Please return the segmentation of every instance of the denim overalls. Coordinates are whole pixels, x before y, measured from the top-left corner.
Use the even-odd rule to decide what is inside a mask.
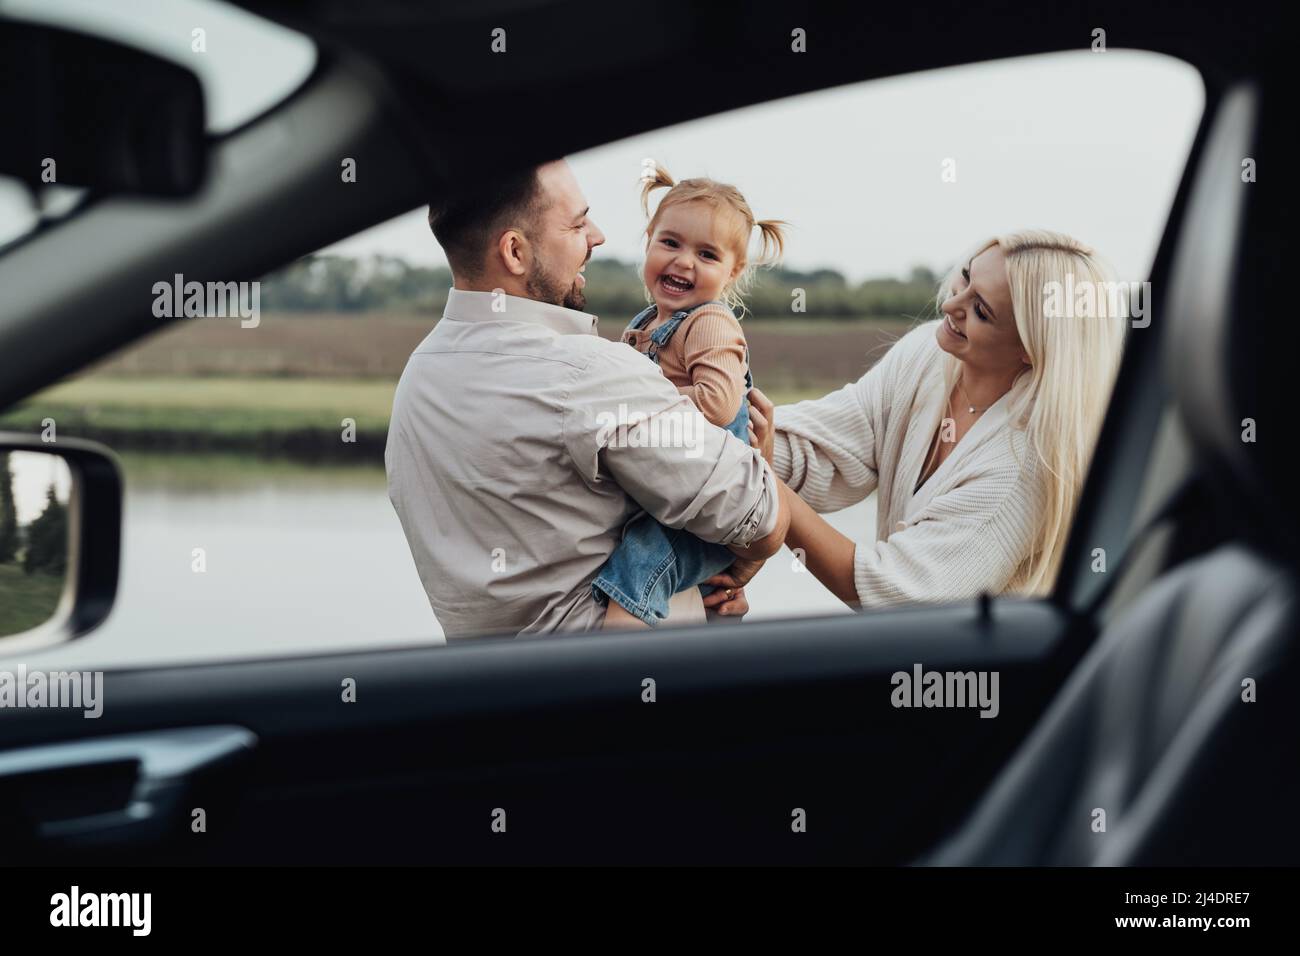
[[[736,556],[725,546],[704,541],[685,531],[664,526],[644,511],[625,526],[623,538],[593,581],[593,597],[602,605],[611,597],[630,613],[653,627],[667,617],[672,594],[699,585],[703,595],[715,589],[701,583],[731,566]],[[646,355],[659,365],[659,351],[665,348],[684,320],[696,309],[708,303],[701,304],[677,312],[652,333]],[[746,349],[745,391],[737,415],[725,430],[748,445],[748,393],[753,383]],[[657,314],[657,306],[651,305],[636,316],[628,326],[628,331],[641,330]]]

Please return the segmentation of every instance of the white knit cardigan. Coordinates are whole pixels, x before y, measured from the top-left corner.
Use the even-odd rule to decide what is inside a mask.
[[[929,321],[908,332],[860,379],[820,399],[776,408],[774,471],[817,512],[839,511],[878,491],[876,542],[856,545],[853,574],[860,605],[869,608],[916,602],[941,603],[1022,588],[1044,499],[1036,456],[1030,455],[1026,432],[1013,426],[1008,413],[1029,382],[1027,374],[973,425],[917,494],[912,493],[946,410],[941,351],[935,338],[938,321]]]

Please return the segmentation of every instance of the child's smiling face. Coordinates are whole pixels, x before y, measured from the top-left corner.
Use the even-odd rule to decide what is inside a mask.
[[[649,241],[643,279],[655,302],[663,312],[669,313],[721,297],[723,291],[740,273],[744,263],[739,262],[734,248],[735,235],[726,228],[732,224],[728,212],[719,213],[708,203],[697,200],[674,205],[661,212]]]

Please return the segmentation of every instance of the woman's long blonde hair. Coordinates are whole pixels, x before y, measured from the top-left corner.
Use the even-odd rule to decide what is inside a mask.
[[[1127,324],[1127,299],[1111,267],[1088,246],[1064,234],[1041,230],[1029,230],[996,237],[983,243],[941,281],[937,302],[940,307],[951,295],[959,272],[972,257],[996,245],[1004,253],[1015,321],[1020,340],[1031,361],[1026,388],[1009,411],[1012,427],[1023,431],[1043,476],[1043,509],[1031,549],[1011,583],[1011,590],[1032,594],[1045,594],[1055,581],[1075,511],[1118,370]],[[952,355],[944,355],[945,394],[950,394],[960,376],[961,362]],[[1074,294],[1091,286],[1091,300],[1077,298]]]
[[[740,268],[737,278],[723,289],[722,298],[737,313],[744,309],[743,298],[748,292],[756,268],[773,265],[778,262],[784,250],[784,233],[789,224],[780,220],[757,220],[743,195],[735,186],[705,178],[692,178],[676,182],[661,165],[655,164],[653,172],[641,177],[641,197],[643,210],[649,219],[644,233],[648,244],[663,211],[675,205],[691,202],[705,202],[716,210],[724,210],[731,214],[734,225],[732,232],[733,253]],[[750,262],[748,255],[750,239],[753,229],[758,229],[761,243],[757,260]],[[651,194],[662,187],[670,191],[662,198],[651,216],[649,206]],[[647,301],[653,300],[646,289]]]

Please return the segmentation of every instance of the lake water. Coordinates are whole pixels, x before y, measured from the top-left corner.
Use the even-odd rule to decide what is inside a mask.
[[[95,632],[70,644],[25,656],[28,667],[92,669],[443,643],[442,632],[428,604],[396,516],[388,500],[383,467],[300,464],[229,456],[123,455],[127,480],[122,570],[117,601],[108,620]],[[750,619],[848,612],[785,550],[768,562],[746,591],[752,607]],[[869,538],[874,530],[874,498],[828,518],[837,528],[854,539]],[[196,574],[194,549],[202,549],[206,571]]]

